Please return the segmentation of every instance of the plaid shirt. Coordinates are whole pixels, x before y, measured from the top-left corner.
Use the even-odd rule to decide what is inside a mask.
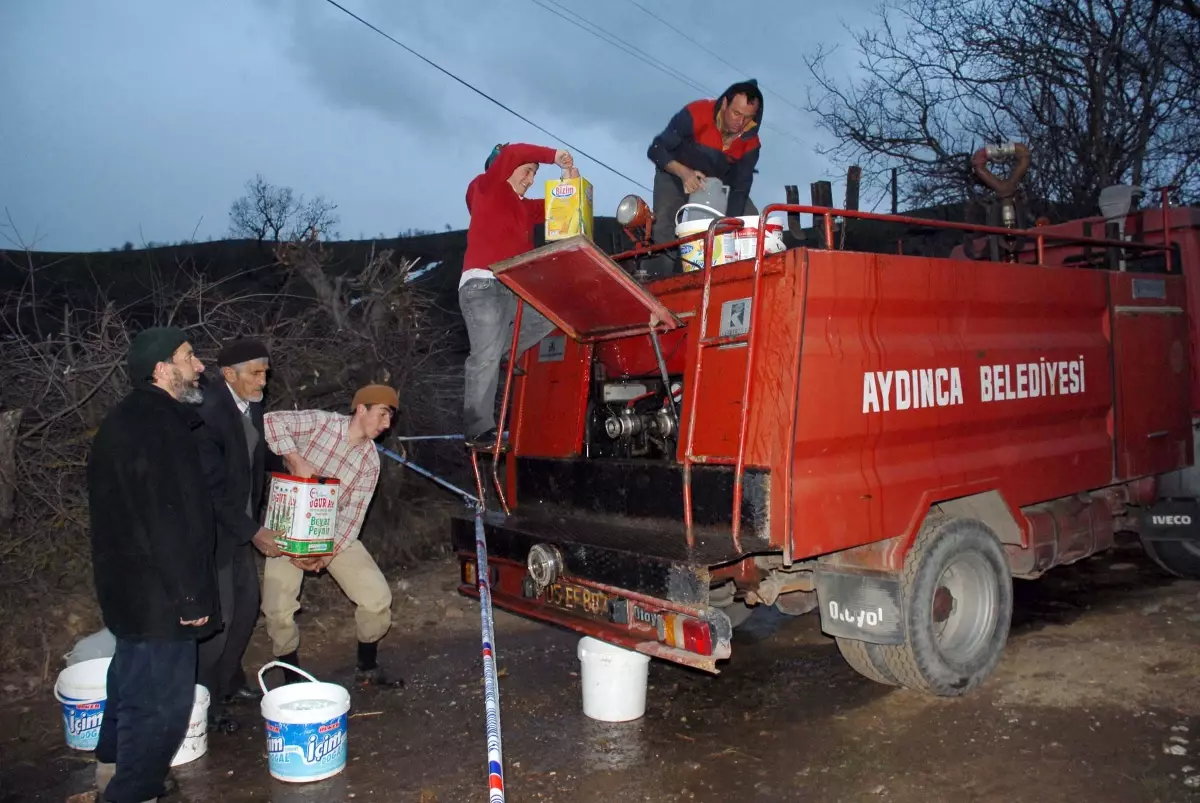
[[[337,477],[343,489],[337,508],[335,555],[357,538],[378,479],[380,468],[378,453],[373,442],[365,441],[356,447],[349,444],[349,416],[317,410],[271,412],[264,415],[264,427],[267,443],[272,452],[280,456],[296,452],[313,466],[319,477]]]

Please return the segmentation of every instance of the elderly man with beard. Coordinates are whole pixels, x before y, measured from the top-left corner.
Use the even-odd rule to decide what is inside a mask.
[[[216,563],[224,629],[199,644],[198,682],[210,690],[209,727],[233,733],[240,725],[226,710],[231,703],[257,701],[262,694],[247,684],[242,661],[258,617],[260,601],[259,578],[254,549],[271,558],[281,555],[274,538],[283,535],[259,525],[258,515],[263,496],[265,473],[265,443],[262,402],[269,368],[269,352],[264,344],[254,339],[238,339],[225,344],[216,357],[219,374],[210,381],[201,377],[205,396],[197,411],[206,424],[197,431],[202,464],[213,499],[217,530]]]
[[[186,732],[193,703],[197,663],[197,640],[210,634],[219,620],[214,558],[215,530],[212,501],[208,492],[193,431],[202,425],[194,407],[202,398],[197,379],[204,369],[180,328],[150,328],[135,336],[126,358],[133,390],[106,415],[92,443],[87,469],[94,581],[104,623],[117,639],[107,678],[107,699],[96,752],[96,779],[102,800],[118,803],[150,802],[163,794],[170,763]]]
[[[400,403],[395,389],[382,385],[368,385],[358,389],[351,403],[351,415],[317,410],[270,412],[263,418],[268,447],[283,460],[290,474],[301,478],[322,477],[339,479],[341,488],[335,525],[333,554],[303,558],[282,556],[267,559],[263,579],[262,608],[275,657],[284,662],[298,667],[299,631],[294,621],[305,571],[318,572],[327,570],[356,607],[357,658],[356,681],[360,686],[390,688],[404,685],[402,680],[389,678],[377,664],[377,645],[390,628],[392,595],[386,579],[358,536],[379,477],[380,463],[374,441],[388,429]],[[295,673],[284,672],[289,681],[299,680]]]

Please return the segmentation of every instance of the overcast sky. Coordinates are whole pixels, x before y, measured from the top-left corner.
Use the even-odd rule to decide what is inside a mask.
[[[4,0],[0,5],[0,208],[8,210],[24,236],[45,250],[103,250],[126,242],[219,238],[228,232],[228,207],[255,173],[307,196],[324,195],[337,204],[342,238],[392,236],[408,228],[466,227],[465,188],[495,143],[509,140],[559,145],[321,0],[118,0]],[[675,111],[702,93],[558,17],[532,0],[341,0],[353,12],[588,153],[648,187],[653,180],[647,145]],[[628,0],[554,0],[567,16],[584,18],[686,75],[713,95],[743,77],[756,77],[766,90],[764,148],[752,196],[758,205],[783,200],[783,184],[798,183],[806,200],[809,181],[834,177],[831,165],[812,150],[819,135],[803,108],[807,94],[803,56],[819,43],[845,41],[842,22],[865,17],[876,0],[846,0],[836,3],[764,0],[735,13],[727,0],[637,0],[740,69],[734,70],[665,27]],[[578,154],[582,174],[596,186],[596,214],[611,215],[622,195],[647,192]],[[558,171],[544,166],[530,196],[542,197],[541,182]]]

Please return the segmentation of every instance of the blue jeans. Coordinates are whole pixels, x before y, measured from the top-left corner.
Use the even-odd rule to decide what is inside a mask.
[[[465,437],[472,438],[495,428],[495,410],[501,358],[507,356],[512,340],[512,332],[518,297],[496,279],[470,279],[459,290],[459,299],[470,342],[470,354],[464,366],[464,417]],[[518,341],[518,357],[554,330],[555,326],[527,302],[523,308],[521,329]]]
[[[95,756],[98,762],[116,764],[116,770],[102,798],[111,803],[138,803],[155,800],[162,791],[171,761],[186,733],[194,700],[197,662],[196,641],[131,641],[119,638],[107,677],[107,698]]]

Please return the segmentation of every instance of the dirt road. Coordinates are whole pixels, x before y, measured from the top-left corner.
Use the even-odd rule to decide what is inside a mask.
[[[737,633],[733,660],[717,678],[659,662],[652,663],[647,715],[635,723],[606,726],[582,715],[574,634],[496,614],[508,801],[532,801],[858,801],[990,803],[1073,801],[1136,803],[1200,801],[1200,584],[1162,579],[1134,547],[1128,546],[1018,586],[1013,635],[998,674],[977,693],[964,700],[938,700],[876,685],[849,670],[813,615],[792,620],[764,609]],[[355,693],[350,724],[350,765],[335,779],[301,787],[273,782],[265,769],[263,732],[256,708],[243,709],[245,727],[234,735],[209,734],[209,755],[176,771],[183,801],[412,801],[448,803],[485,800],[485,760],[476,607],[453,592],[456,569],[446,562],[396,583],[396,628],[380,654],[403,671],[408,686],[397,692]],[[61,801],[88,788],[90,756],[66,750],[55,704],[46,694],[39,700],[6,703],[0,712],[0,801]],[[353,662],[353,617],[348,603],[323,593],[302,617],[302,653],[321,679],[348,682]],[[259,666],[266,657],[264,634],[259,629],[248,665]]]

